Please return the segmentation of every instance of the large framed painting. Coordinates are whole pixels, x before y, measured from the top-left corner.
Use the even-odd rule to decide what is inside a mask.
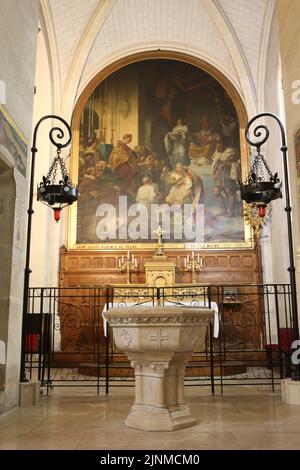
[[[166,246],[175,247],[249,247],[249,232],[244,222],[238,184],[246,170],[245,165],[246,157],[242,157],[240,124],[236,109],[227,91],[215,77],[194,65],[179,60],[165,59],[147,59],[131,63],[116,70],[100,82],[86,98],[80,117],[80,122],[72,153],[73,178],[78,181],[80,194],[77,206],[71,209],[71,248],[144,248],[154,246],[158,224],[162,226]]]

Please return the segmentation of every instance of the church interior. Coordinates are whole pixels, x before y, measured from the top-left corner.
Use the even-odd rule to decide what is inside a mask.
[[[300,360],[299,311],[300,287],[300,0],[57,0],[0,0],[0,450],[189,450],[300,450]]]

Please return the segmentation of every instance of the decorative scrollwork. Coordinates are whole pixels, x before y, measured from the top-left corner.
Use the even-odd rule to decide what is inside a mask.
[[[34,130],[33,139],[32,151],[37,153],[36,142],[37,134],[40,124],[46,120],[53,119],[61,122],[64,126],[67,131],[67,134],[63,128],[56,126],[50,129],[49,134],[49,138],[51,142],[57,149],[61,149],[67,147],[70,143],[72,138],[72,134],[71,129],[68,123],[64,119],[59,116],[55,115],[46,115],[41,118],[36,125]],[[61,141],[66,138],[65,142]]]
[[[269,130],[267,126],[263,124],[259,124],[255,127],[253,131],[253,135],[258,138],[263,137],[257,141],[253,141],[250,136],[250,129],[253,123],[259,119],[265,117],[270,117],[276,120],[280,128],[282,139],[282,143],[283,147],[286,146],[285,135],[284,129],[282,123],[276,115],[272,113],[265,112],[257,115],[250,120],[247,125],[245,131],[246,139],[248,143],[252,146],[256,147],[258,150],[268,139],[270,134]]]
[[[66,134],[66,139],[67,139],[65,143],[63,143],[57,140],[61,140],[65,138],[65,133],[63,129],[59,127],[54,127],[50,130],[49,134],[49,138],[53,145],[57,147],[59,149],[67,147],[70,144],[72,136],[70,127],[66,121],[58,116],[56,116],[56,119],[60,120],[65,126],[68,132],[67,136]]]
[[[246,138],[249,144],[258,148],[260,148],[268,139],[270,134],[269,130],[266,126],[261,124],[255,127],[253,134],[255,137],[259,138],[262,134],[261,130],[265,131],[264,132],[262,139],[255,142],[251,140],[250,135],[249,129],[251,121],[250,120],[247,127],[247,131]]]
[[[147,317],[143,316],[137,316],[133,317],[125,316],[115,316],[109,318],[109,322],[112,326],[116,325],[120,326],[125,325],[150,324],[176,324],[180,323],[185,324],[190,322],[200,324],[206,325],[211,320],[212,316],[211,312],[209,310],[206,317],[203,313],[200,318],[199,316],[191,313],[188,317],[180,314],[171,316],[167,314],[160,314],[157,316],[151,316]]]

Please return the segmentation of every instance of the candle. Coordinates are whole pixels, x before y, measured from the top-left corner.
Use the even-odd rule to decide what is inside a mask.
[[[187,263],[189,263],[189,255],[187,255]]]
[[[132,253],[132,263],[134,263],[134,255]]]
[[[192,259],[194,259],[194,251],[192,251]]]
[[[129,249],[127,252],[127,260],[131,259],[129,257]]]
[[[137,259],[136,257],[134,261],[135,267],[137,267]]]
[[[200,259],[199,256],[199,252],[197,255],[197,260],[199,264]]]
[[[184,258],[184,266],[186,269],[187,265],[187,260],[188,259]]]

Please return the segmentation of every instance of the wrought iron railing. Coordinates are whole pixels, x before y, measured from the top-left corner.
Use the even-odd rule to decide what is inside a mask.
[[[267,284],[262,285],[220,285],[216,286],[192,285],[158,288],[150,288],[139,285],[60,288],[30,288],[26,329],[26,368],[29,378],[36,377],[48,391],[53,387],[63,386],[94,387],[97,393],[108,393],[111,386],[133,386],[133,372],[125,355],[114,347],[113,334],[109,329],[106,336],[104,331],[102,311],[116,306],[121,307],[132,305],[147,305],[150,310],[152,305],[188,305],[192,306],[205,305],[218,308],[219,322],[219,335],[215,339],[213,324],[209,329],[204,350],[195,352],[186,369],[186,384],[193,386],[209,386],[213,394],[220,389],[222,394],[226,385],[268,385],[274,390],[282,378],[290,375],[290,353],[293,335],[293,325],[291,311],[291,290],[289,284]]]

